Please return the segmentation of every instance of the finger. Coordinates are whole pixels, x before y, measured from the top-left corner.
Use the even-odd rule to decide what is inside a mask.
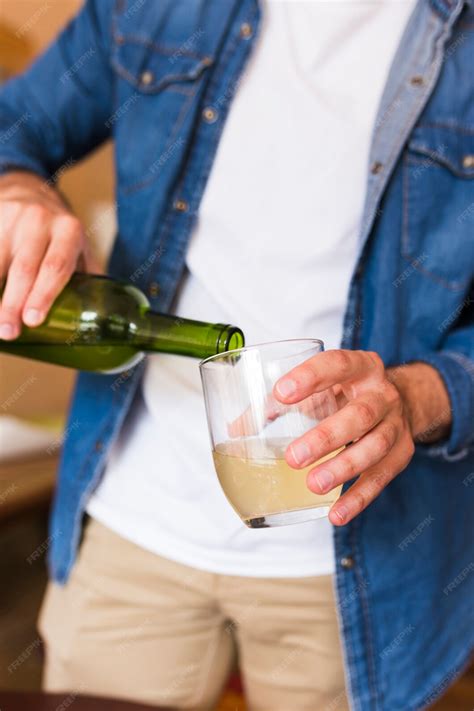
[[[79,258],[77,267],[79,272],[80,270],[89,274],[100,275],[104,275],[105,271],[103,266],[99,260],[95,255],[92,250],[89,244],[86,242],[82,253]]]
[[[6,277],[9,264],[9,250],[10,252],[9,241],[7,244],[7,239],[0,236],[0,297],[3,288],[6,282]]]
[[[329,513],[329,518],[332,523],[337,526],[346,524],[365,509],[401,471],[405,469],[414,454],[414,446],[412,438],[406,430],[388,456],[376,465],[363,473],[360,477],[338,500],[332,507]]]
[[[55,299],[67,283],[75,269],[79,256],[82,251],[82,231],[79,223],[75,218],[68,216],[61,216],[54,221],[52,240],[39,269],[38,275],[24,309],[23,317],[26,324],[33,327],[42,323]]]
[[[376,353],[361,351],[339,350],[330,350],[314,356],[290,371],[277,381],[274,388],[275,397],[283,403],[295,403],[315,392],[319,392],[340,383],[382,374],[384,370],[383,362]]]
[[[400,433],[400,428],[392,421],[383,420],[370,432],[355,443],[346,448],[339,454],[308,472],[307,481],[308,488],[316,494],[326,493],[339,485],[351,480],[380,462],[389,455],[398,440]]]
[[[5,289],[2,298],[0,313],[1,334],[8,339],[8,329],[10,329],[11,338],[16,338],[19,334],[21,327],[21,314],[38,272],[40,264],[45,252],[48,238],[48,225],[35,220],[34,226],[28,216],[27,219],[21,220],[16,229],[25,233],[25,238],[21,242],[21,246],[13,258],[8,272]]]
[[[285,454],[286,461],[292,468],[302,468],[311,464],[341,447],[363,436],[379,423],[386,414],[387,406],[383,397],[379,392],[373,391],[359,398],[352,400],[336,413],[327,417],[315,427],[306,432],[303,436],[293,441],[288,447]]]

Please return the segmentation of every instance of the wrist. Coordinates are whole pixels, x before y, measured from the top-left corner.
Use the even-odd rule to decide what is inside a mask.
[[[406,418],[408,422],[412,436],[415,442],[427,444],[436,442],[446,437],[449,433],[451,422],[451,409],[450,402],[446,387],[442,378],[438,371],[432,366],[422,362],[415,362],[396,368],[388,369],[387,374],[400,393],[404,406]]]
[[[0,200],[36,201],[49,204],[48,205],[61,211],[69,209],[59,192],[55,188],[51,181],[47,181],[37,174],[28,171],[18,170],[14,170],[0,176]]]

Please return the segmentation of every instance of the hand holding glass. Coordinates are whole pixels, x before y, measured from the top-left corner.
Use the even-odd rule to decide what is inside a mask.
[[[273,387],[278,379],[293,368],[323,350],[323,342],[313,339],[300,339],[263,344],[235,350],[214,356],[201,362],[200,367],[215,466],[220,483],[229,501],[244,523],[251,528],[271,527],[307,521],[325,516],[340,494],[341,485],[324,495],[318,495],[307,489],[306,478],[308,471],[323,461],[338,454],[339,449],[308,467],[297,470],[290,467],[285,460],[285,451],[289,444],[337,410],[337,405],[332,389],[313,395],[294,405],[284,405],[273,397]]]

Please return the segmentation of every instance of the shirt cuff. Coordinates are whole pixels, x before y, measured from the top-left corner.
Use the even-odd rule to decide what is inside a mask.
[[[417,361],[425,362],[438,370],[446,386],[450,401],[452,414],[452,423],[449,438],[441,442],[431,445],[421,445],[422,449],[431,456],[440,456],[449,461],[453,461],[465,458],[469,453],[474,441],[474,361],[462,353],[449,351],[442,351],[416,357]]]
[[[0,175],[4,175],[13,171],[22,170],[34,173],[48,181],[52,178],[41,162],[32,157],[27,156],[23,156],[20,158],[16,158],[0,157]]]

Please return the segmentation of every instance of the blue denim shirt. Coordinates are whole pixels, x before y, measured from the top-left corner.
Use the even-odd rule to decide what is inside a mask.
[[[334,531],[337,560],[337,590],[351,708],[357,711],[410,711],[427,707],[448,686],[465,665],[473,645],[474,555],[472,505],[474,494],[474,9],[472,0],[419,0],[393,64],[374,128],[358,263],[351,282],[342,346],[378,351],[388,366],[420,359],[438,368],[447,386],[452,406],[453,425],[449,439],[434,446],[419,445],[411,463],[355,521]],[[24,75],[6,84],[0,95],[0,169],[29,168],[47,179],[112,136],[116,150],[118,231],[109,270],[115,277],[132,278],[147,293],[155,310],[169,309],[183,271],[187,245],[229,107],[259,27],[260,11],[256,0],[88,0],[80,14]],[[65,583],[76,555],[85,505],[101,477],[109,448],[118,435],[142,376],[142,366],[122,376],[79,375],[68,426],[52,520],[50,563],[53,579]]]

